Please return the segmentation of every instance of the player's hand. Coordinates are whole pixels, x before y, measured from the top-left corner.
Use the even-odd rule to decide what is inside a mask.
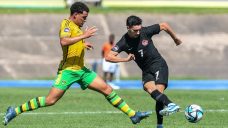
[[[92,43],[86,42],[84,44],[87,50],[91,50],[94,49]]]
[[[135,58],[134,54],[128,54],[127,61],[127,62],[133,60],[135,60]]]
[[[177,46],[181,44],[182,42],[179,38],[175,38],[174,41]]]
[[[88,38],[92,36],[96,35],[96,31],[99,30],[95,27],[97,26],[93,26],[93,27],[88,28],[90,27],[86,27],[86,28],[83,34],[84,38]]]

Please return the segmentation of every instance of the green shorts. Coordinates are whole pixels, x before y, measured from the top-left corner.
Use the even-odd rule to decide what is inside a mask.
[[[53,86],[53,87],[63,90],[67,90],[72,84],[76,82],[77,83],[81,86],[81,89],[85,90],[93,81],[96,78],[97,74],[91,70],[86,68],[87,67],[84,67],[80,70],[72,70],[66,69],[58,72],[57,79],[56,77],[55,82]]]

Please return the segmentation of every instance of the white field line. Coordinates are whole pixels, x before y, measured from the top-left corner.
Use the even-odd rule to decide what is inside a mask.
[[[23,113],[23,115],[84,115],[88,114],[86,115],[91,114],[119,114],[123,112],[119,111],[89,111],[87,112],[35,112]],[[213,110],[206,110],[203,112],[211,112],[209,113],[214,112],[228,112],[228,110],[226,109],[215,109]],[[0,115],[4,115],[6,113],[0,113]],[[182,112],[184,111],[179,111]]]
[[[209,113],[214,112],[228,112],[228,109],[213,109],[209,110],[204,110],[204,112],[211,112]],[[184,112],[184,110],[179,111],[182,112]]]

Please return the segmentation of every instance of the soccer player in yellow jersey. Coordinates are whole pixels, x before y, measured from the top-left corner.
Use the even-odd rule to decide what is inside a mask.
[[[81,29],[81,28],[85,22],[89,12],[89,8],[83,3],[79,2],[75,2],[70,8],[71,14],[69,18],[62,21],[60,30],[59,34],[60,38],[60,43],[62,47],[63,53],[63,58],[59,66],[58,74],[55,80],[55,82],[47,96],[39,97],[34,98],[23,104],[17,107],[8,107],[7,111],[4,117],[3,123],[6,125],[13,119],[20,114],[24,112],[34,110],[43,107],[52,106],[63,96],[65,92],[73,83],[77,82],[81,87],[84,90],[88,88],[103,94],[110,103],[112,105],[120,110],[124,113],[129,116],[133,124],[137,124],[143,119],[151,114],[151,112],[136,112],[128,106],[126,102],[117,95],[110,86],[105,83],[103,79],[94,72],[84,66],[84,56],[85,48],[92,49],[92,44],[84,41],[84,39],[94,36],[97,29],[96,27],[87,28],[84,32]]]

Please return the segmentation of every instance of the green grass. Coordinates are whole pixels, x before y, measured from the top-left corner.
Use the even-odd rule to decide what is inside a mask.
[[[109,114],[105,113],[93,114],[57,114],[49,115],[45,114],[41,115],[35,115],[31,113],[41,113],[52,112],[56,113],[71,112],[96,112],[113,111],[118,112],[117,108],[114,108],[107,102],[103,96],[95,92],[89,90],[83,91],[79,89],[71,88],[65,95],[58,103],[51,107],[44,108],[28,113],[32,114],[23,114],[18,117],[11,122],[8,126],[8,128],[137,128],[154,128],[156,123],[155,113],[148,118],[136,126],[131,123],[127,116],[121,113],[115,113]],[[228,107],[228,91],[212,91],[180,90],[167,90],[166,94],[177,103],[182,107],[182,111],[187,105],[194,103],[202,106],[204,110],[219,110],[223,109],[228,110],[227,105]],[[183,111],[169,117],[164,117],[164,124],[166,128],[228,128],[228,111],[222,112],[214,112],[206,111],[203,118],[200,122],[195,124],[189,123],[186,120]],[[0,109],[1,117],[2,119],[2,114],[9,105],[19,105],[29,100],[34,97],[39,96],[44,96],[48,93],[49,89],[43,88],[44,89],[34,88],[0,88]],[[117,92],[122,98],[126,100],[131,107],[136,110],[154,110],[154,102],[149,95],[142,90],[117,90]]]
[[[93,13],[105,13],[103,14],[110,13],[162,13],[173,14],[182,13],[186,14],[190,13],[199,14],[221,14],[228,13],[228,8],[197,8],[179,7],[146,7],[142,8],[134,7],[136,8],[130,7],[131,8],[117,7],[104,8],[100,7],[90,7],[90,12]],[[69,13],[69,9],[61,8],[52,8],[54,9],[48,8],[0,8],[0,14],[16,14],[35,13]]]

